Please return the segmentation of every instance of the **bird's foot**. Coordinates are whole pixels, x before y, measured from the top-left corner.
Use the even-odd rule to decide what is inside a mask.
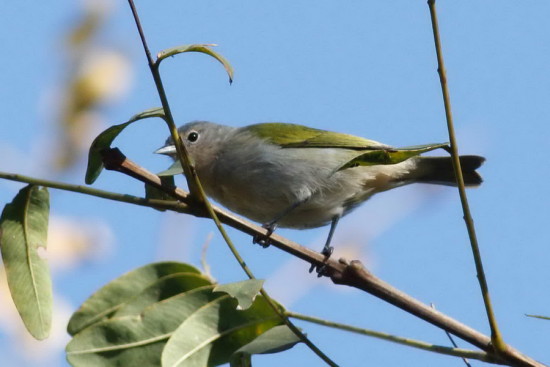
[[[312,264],[309,270],[310,274],[311,273],[315,270],[317,274],[318,277],[320,277],[328,275],[326,262],[327,262],[331,255],[332,255],[334,248],[330,246],[325,246],[321,252],[325,257],[325,258],[321,264]]]
[[[264,248],[265,248],[269,247],[271,243],[270,238],[271,234],[274,232],[277,227],[277,226],[276,222],[269,222],[263,224],[262,227],[267,230],[266,234],[264,235],[255,235],[253,238],[253,243],[258,244]]]
[[[322,249],[321,253],[326,257],[326,260],[328,260],[332,254],[334,250],[334,247],[330,246],[326,246]]]

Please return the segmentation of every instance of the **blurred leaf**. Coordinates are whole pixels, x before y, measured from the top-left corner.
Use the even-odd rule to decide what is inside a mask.
[[[58,83],[61,87],[62,101],[58,108],[56,122],[58,127],[52,147],[47,153],[52,159],[53,169],[63,171],[78,163],[83,155],[88,152],[90,135],[95,133],[102,123],[104,112],[101,107],[124,95],[130,86],[130,81],[133,68],[128,57],[119,46],[111,47],[102,40],[101,34],[106,24],[112,8],[103,1],[94,1],[76,10],[81,13],[75,18],[75,23],[66,28],[64,47],[62,55],[63,74]]]
[[[437,143],[435,144],[428,144],[401,148],[389,149],[361,151],[352,159],[335,170],[335,172],[348,168],[359,166],[382,165],[396,164],[418,155],[440,148],[444,148],[449,145],[445,143]]]
[[[145,183],[145,194],[146,198],[150,199],[167,200],[174,200],[173,197],[168,194],[160,189],[149,184]],[[160,178],[161,182],[164,186],[171,187],[175,187],[175,182],[173,176],[164,176]],[[165,211],[165,209],[156,209],[160,211]]]
[[[147,118],[158,117],[164,118],[164,113],[163,108],[159,107],[150,109],[135,115],[126,122],[121,124],[112,126],[107,129],[97,136],[91,145],[89,152],[88,163],[85,179],[86,184],[92,184],[100,174],[104,166],[101,157],[101,152],[105,149],[109,148],[116,137],[130,124],[136,121]]]
[[[257,336],[277,325],[282,324],[280,319],[263,297],[258,296],[251,307],[243,311],[236,310],[235,301],[226,294],[204,305],[185,320],[172,335],[168,341],[162,353],[162,367],[189,366],[217,366],[228,362],[235,351],[254,340]]]
[[[259,293],[263,286],[265,280],[253,279],[248,279],[248,280],[226,284],[218,285],[214,288],[214,292],[225,292],[238,301],[238,309],[245,310],[251,306],[255,298]]]
[[[190,265],[173,262],[163,262],[157,263],[149,264],[129,272],[114,280],[103,287],[86,300],[83,304],[72,316],[68,325],[68,330],[69,334],[74,335],[90,325],[101,321],[107,318],[114,313],[126,303],[161,278],[174,273],[193,273],[200,274],[199,270]]]
[[[201,308],[221,296],[212,293],[213,286],[207,286],[182,293],[146,308],[141,314],[113,318],[99,322],[87,328],[76,334],[66,347],[67,357],[70,364],[75,367],[86,366],[108,367],[113,366],[160,366],[160,361],[162,350],[167,340],[176,328],[187,318]]]
[[[179,160],[177,160],[166,170],[156,174],[160,177],[168,176],[172,176],[180,174],[184,172],[182,168],[181,164]]]
[[[51,279],[45,254],[46,250],[49,213],[49,194],[47,189],[30,185],[20,190],[12,202],[6,205],[0,218],[0,246],[8,283],[11,294],[16,307],[27,329],[35,338],[40,340],[48,337],[51,326],[53,297]]]
[[[100,26],[103,24],[107,14],[107,9],[103,6],[89,6],[83,8],[84,12],[81,18],[72,30],[68,33],[67,37],[68,43],[70,47],[80,47],[89,43],[92,38],[101,30]]]
[[[252,341],[237,350],[234,355],[234,358],[237,358],[239,354],[249,355],[256,354],[267,354],[280,352],[291,348],[295,345],[300,342],[300,338],[295,334],[285,325],[280,325],[272,328],[260,335]]]
[[[157,54],[157,59],[156,64],[158,65],[165,59],[169,57],[174,56],[181,53],[190,52],[197,52],[206,54],[214,58],[220,62],[224,67],[229,77],[229,81],[231,85],[233,80],[233,76],[234,72],[232,67],[228,61],[220,54],[212,50],[210,47],[217,45],[212,44],[192,44],[190,45],[184,45],[171,48],[162,51]]]

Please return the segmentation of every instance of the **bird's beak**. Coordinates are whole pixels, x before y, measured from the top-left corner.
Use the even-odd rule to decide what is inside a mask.
[[[176,145],[168,145],[163,147],[162,147],[153,152],[156,154],[173,155],[175,155],[177,152],[175,146]]]

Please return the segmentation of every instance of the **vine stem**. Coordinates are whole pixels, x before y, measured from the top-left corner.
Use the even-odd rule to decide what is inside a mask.
[[[492,343],[497,352],[504,351],[507,347],[499,330],[489,294],[489,290],[484,270],[473,220],[467,199],[457,145],[452,114],[451,108],[450,95],[448,88],[441,43],[436,9],[435,0],[428,0],[428,4],[430,13],[438,64],[438,72],[443,96],[447,125],[450,142],[451,155],[458,184],[458,189],[466,226],[470,241],[479,282],[485,307],[491,330],[491,337]]]
[[[294,312],[287,311],[286,314],[289,317],[328,327],[334,328],[372,337],[415,348],[446,355],[479,360],[490,363],[498,363],[495,359],[491,357],[488,353],[464,349],[448,347],[425,342],[413,339],[401,337],[376,331],[340,323],[318,318]]]
[[[159,70],[160,63],[153,60],[146,40],[136,8],[134,4],[133,0],[128,0],[146,56],[165,114],[168,126],[177,151],[178,157],[183,168],[191,196],[191,201],[197,201],[205,206],[206,210],[218,229],[233,255],[243,270],[250,279],[255,279],[254,275],[238,252],[218,218],[203,189],[193,163],[185,147],[180,138],[172,115]],[[326,363],[331,366],[338,366],[313,343],[309,339],[306,335],[299,330],[269,296],[263,288],[259,291],[274,311],[281,319],[292,331],[305,344],[320,358]]]
[[[0,172],[0,178],[8,180],[56,189],[84,194],[110,200],[116,201],[163,210],[173,210],[182,213],[192,213],[188,205],[180,201],[175,200],[171,201],[138,197],[127,194],[121,194],[92,188],[87,186],[77,185],[42,179],[12,173]]]
[[[160,65],[154,61],[147,43],[137,10],[133,0],[128,0],[129,5],[134,19],[151,73],[164,111],[165,119],[164,119],[167,124],[173,141],[176,148],[177,154],[185,174],[186,180],[193,200],[201,201],[205,201],[205,196],[201,194],[199,188],[197,187],[198,183],[197,175],[190,157],[185,146],[181,141],[171,110],[159,70]]]

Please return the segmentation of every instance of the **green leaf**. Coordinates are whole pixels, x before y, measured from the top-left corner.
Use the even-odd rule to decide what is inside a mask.
[[[127,126],[136,121],[147,118],[158,117],[164,118],[164,110],[160,107],[149,109],[133,116],[126,122],[121,124],[112,126],[107,129],[97,136],[91,145],[89,152],[87,169],[85,177],[85,184],[92,184],[97,179],[104,167],[102,160],[101,153],[105,149],[109,148],[114,140]]]
[[[263,286],[265,280],[253,279],[248,279],[248,280],[226,284],[218,285],[214,288],[214,292],[225,292],[238,301],[238,309],[246,310],[251,306],[255,298],[259,293]]]
[[[72,316],[68,325],[68,330],[69,334],[74,335],[89,326],[105,319],[114,313],[126,303],[131,300],[152,284],[165,276],[176,273],[193,273],[200,274],[199,270],[190,265],[173,262],[161,262],[146,265],[142,267],[129,272],[114,280],[107,284],[86,300],[80,308]]]
[[[213,286],[206,286],[189,291],[156,303],[146,308],[141,314],[113,318],[99,322],[87,328],[76,334],[66,347],[67,359],[72,366],[78,367],[87,366],[107,367],[124,366],[160,366],[162,349],[170,336],[182,322],[207,304],[220,297],[212,292]]]
[[[174,200],[173,197],[168,194],[164,191],[146,183],[145,184],[145,194],[146,198],[150,199],[167,200]],[[163,186],[170,187],[175,187],[175,182],[173,176],[161,176],[160,179]],[[160,211],[165,211],[165,209],[156,209]]]
[[[184,172],[180,162],[181,161],[177,160],[166,170],[161,172],[157,174],[159,177],[168,176],[172,176],[180,174]]]
[[[144,365],[149,366],[160,366],[164,357],[169,364],[172,358],[178,358],[175,365],[198,366],[215,366],[229,362],[236,351],[252,342],[261,334],[282,323],[279,317],[261,295],[256,297],[251,307],[244,311],[236,310],[237,302],[227,294],[214,291],[214,286],[206,276],[195,271],[176,272],[176,268],[160,269],[158,264],[152,264],[133,271],[119,278],[96,293],[90,299],[113,298],[127,298],[125,303],[111,302],[116,305],[99,317],[91,324],[74,335],[66,349],[68,362],[73,366],[100,367]],[[283,343],[268,340],[275,340],[273,336],[267,339],[261,339],[241,352],[241,357],[234,357],[233,362],[250,360],[248,351],[271,352],[282,349]],[[241,294],[243,289],[251,289],[262,285],[257,281],[228,287],[230,291]],[[127,297],[120,295],[135,287],[140,289],[133,296]],[[94,304],[88,300],[81,309],[94,308]],[[144,276],[144,270],[149,270],[149,276]],[[162,271],[165,276],[155,276]],[[184,264],[171,264],[176,265],[191,267]],[[113,282],[119,286],[113,288]]]
[[[261,334],[251,342],[238,349],[235,353],[233,358],[237,358],[239,354],[251,355],[254,354],[262,354],[277,353],[291,348],[302,340],[285,325],[280,325],[272,328]]]
[[[196,288],[208,286],[213,286],[212,281],[202,274],[194,273],[174,273],[161,278],[150,285],[132,299],[128,301],[124,304],[114,313],[112,317],[118,317],[130,315],[138,315],[148,307],[156,303],[174,296],[178,294],[187,292]]]
[[[230,367],[252,367],[252,363],[251,354],[239,353],[235,355],[234,355],[230,361]]]
[[[0,246],[8,283],[11,294],[16,307],[27,329],[33,337],[40,340],[48,337],[51,328],[53,296],[51,279],[45,254],[46,250],[49,213],[49,194],[47,189],[29,185],[19,191],[13,201],[5,206],[0,219]]]
[[[217,366],[228,362],[235,351],[250,342],[263,332],[281,324],[280,319],[263,297],[258,296],[251,307],[243,311],[236,310],[235,300],[226,295],[204,305],[185,320],[172,335],[168,341],[162,353],[162,367],[189,366]]]
[[[372,150],[360,152],[353,158],[335,170],[335,172],[348,168],[360,166],[381,165],[386,165],[400,163],[412,157],[440,148],[448,147],[446,143],[438,143],[434,144],[430,144],[415,146],[400,148],[392,148],[388,149]]]
[[[162,51],[157,54],[157,59],[156,64],[159,65],[161,61],[169,57],[174,56],[181,53],[192,52],[197,52],[206,54],[214,58],[220,62],[224,67],[229,77],[229,83],[231,84],[233,80],[233,76],[234,72],[232,67],[228,61],[220,54],[212,50],[211,47],[216,46],[215,44],[192,44],[190,45],[184,45],[171,48]]]

